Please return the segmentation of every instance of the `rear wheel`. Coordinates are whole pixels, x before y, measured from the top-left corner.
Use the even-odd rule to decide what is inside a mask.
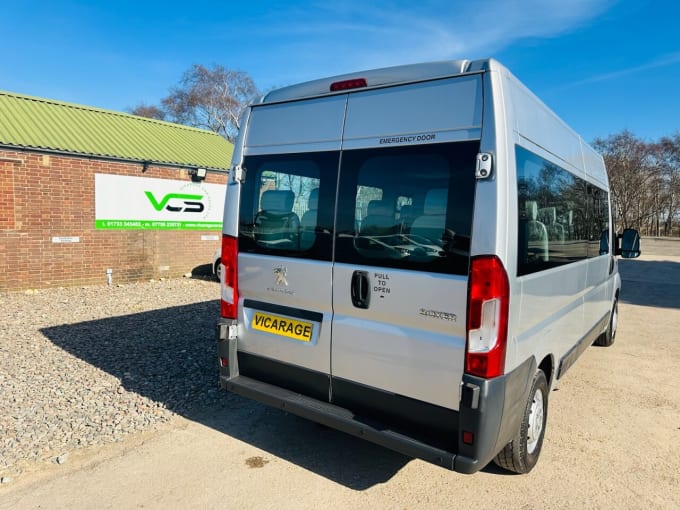
[[[547,418],[548,392],[547,380],[543,371],[539,370],[534,376],[530,392],[518,433],[513,440],[504,447],[494,460],[497,465],[506,470],[521,474],[528,473],[537,463],[541,450],[545,432],[545,427]]]
[[[615,299],[610,318],[609,324],[607,330],[598,337],[594,344],[598,346],[602,346],[607,347],[613,344],[615,339],[618,322],[618,301],[619,300]]]
[[[221,259],[219,259],[215,262],[214,267],[214,273],[217,279],[217,280],[221,282]]]

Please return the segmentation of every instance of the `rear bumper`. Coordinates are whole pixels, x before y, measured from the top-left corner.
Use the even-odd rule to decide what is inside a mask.
[[[220,365],[220,386],[226,390],[263,403],[366,440],[411,457],[418,458],[442,467],[462,473],[470,474],[480,470],[510,441],[518,429],[528,394],[530,381],[537,367],[532,358],[509,374],[488,380],[465,375],[462,382],[460,406],[458,412],[450,411],[450,420],[457,423],[446,423],[453,437],[447,443],[451,447],[444,448],[421,439],[428,433],[411,434],[386,414],[368,416],[363,411],[366,407],[340,405],[322,400],[318,396],[314,397],[240,373],[238,363],[237,338],[228,338],[228,326],[218,324],[217,333],[219,358],[223,361]],[[463,442],[463,432],[473,435],[471,444]],[[441,422],[432,425],[441,431]]]
[[[449,469],[454,469],[456,456],[452,453],[431,446],[394,431],[384,428],[380,425],[368,422],[357,416],[350,410],[272,385],[243,376],[236,376],[223,383],[227,390],[263,403],[369,441],[409,456],[422,459]]]

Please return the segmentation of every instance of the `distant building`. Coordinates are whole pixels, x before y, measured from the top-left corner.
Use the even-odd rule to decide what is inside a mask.
[[[211,264],[214,251],[220,244],[224,186],[233,150],[232,144],[212,132],[105,110],[0,91],[0,290],[5,290],[106,283],[108,271],[114,283],[183,275],[202,265]]]

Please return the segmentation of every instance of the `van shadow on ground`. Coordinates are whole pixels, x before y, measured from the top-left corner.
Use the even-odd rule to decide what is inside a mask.
[[[193,278],[197,277],[203,279],[210,278],[214,278],[212,264],[203,264],[193,268],[191,272]]]
[[[219,301],[211,301],[147,312],[46,328],[40,331],[63,350],[118,378],[126,390],[144,396],[189,419],[203,424],[334,481],[355,490],[363,490],[389,480],[411,459],[340,432],[325,428],[303,419],[223,391],[218,388],[218,374],[214,328],[219,312]]]
[[[620,298],[621,302],[637,305],[664,308],[671,308],[680,309],[680,262],[657,260],[623,259],[618,261],[622,282],[621,294]]]

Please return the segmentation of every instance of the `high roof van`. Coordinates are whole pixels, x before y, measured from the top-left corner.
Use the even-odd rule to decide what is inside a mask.
[[[639,256],[639,238],[634,230],[617,236],[612,224],[609,185],[602,158],[496,60],[456,60],[380,69],[313,81],[272,91],[243,113],[226,194],[221,261],[221,318],[217,326],[221,387],[412,456],[464,473],[476,472],[492,460],[509,471],[526,474],[537,463],[545,432],[550,390],[589,345],[614,342],[620,282],[615,255]]]

